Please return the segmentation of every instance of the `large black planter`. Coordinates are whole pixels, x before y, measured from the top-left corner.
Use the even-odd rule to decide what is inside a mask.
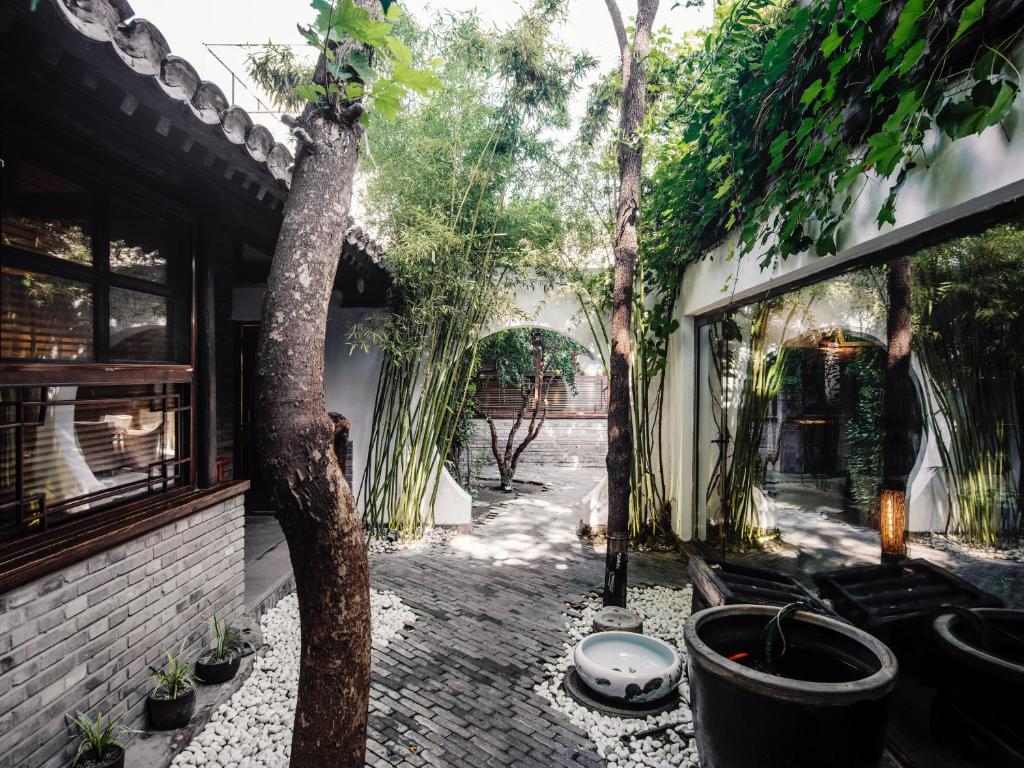
[[[757,670],[727,658],[740,652],[756,655],[761,633],[778,609],[769,606],[735,605],[707,609],[690,617],[685,628],[690,695],[702,768],[822,768],[876,768],[882,756],[891,695],[898,667],[894,654],[877,639],[845,623],[823,616],[800,612],[783,621],[787,649],[778,675]]]
[[[183,727],[189,723],[193,715],[196,698],[196,692],[194,688],[189,688],[187,692],[175,698],[162,698],[150,693],[147,700],[147,704],[150,727],[156,730],[171,730]]]
[[[232,679],[239,669],[241,658],[241,652],[237,651],[228,660],[212,660],[208,657],[201,657],[195,664],[194,671],[196,676],[201,683],[209,685],[223,683]]]
[[[124,750],[118,747],[110,747],[106,752],[106,757],[102,760],[96,760],[94,751],[90,750],[84,751],[75,765],[75,768],[124,768],[125,755]]]
[[[978,624],[966,616],[950,613],[939,615],[931,622],[936,659],[934,680],[938,690],[932,709],[932,722],[935,738],[957,752],[986,764],[1024,767],[1024,734],[1020,726],[1020,704],[1024,697],[1024,611],[976,607],[973,611],[987,623],[988,646],[984,645]]]

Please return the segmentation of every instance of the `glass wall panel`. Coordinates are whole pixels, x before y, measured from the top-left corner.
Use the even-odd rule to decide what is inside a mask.
[[[89,361],[93,359],[93,287],[85,282],[4,266],[0,271],[0,357],[14,359],[33,360]]]
[[[110,354],[112,359],[130,361],[166,361],[172,359],[171,340],[168,322],[170,315],[168,298],[120,288],[112,287],[109,293]]]
[[[866,268],[711,318],[700,328],[697,461],[698,513],[715,524],[725,518],[730,537],[751,541],[797,520],[793,515],[814,513],[859,526],[877,528],[887,426],[883,417],[887,359],[888,265]],[[918,530],[925,525],[986,544],[1021,534],[1024,481],[1020,458],[1024,451],[1024,222],[1017,220],[913,254],[911,264],[912,357],[909,387],[897,405],[904,418],[892,469],[895,476],[908,479],[917,467],[916,496],[908,497]]]

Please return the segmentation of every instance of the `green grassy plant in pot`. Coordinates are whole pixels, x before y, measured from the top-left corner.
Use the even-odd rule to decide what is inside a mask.
[[[193,665],[181,659],[179,650],[179,658],[174,656],[169,652],[165,653],[167,660],[163,668],[158,670],[151,668],[154,688],[148,696],[147,703],[150,727],[157,730],[170,730],[183,727],[189,723],[194,712],[196,697],[196,680],[194,674]]]
[[[117,717],[111,717],[98,713],[95,720],[80,712],[73,718],[69,718],[76,729],[79,741],[78,746],[72,765],[76,768],[123,768],[125,757],[125,744],[119,739],[137,732],[120,724]]]
[[[897,674],[897,661],[890,649],[870,635],[835,619],[799,610],[804,605],[795,603],[781,609],[771,606],[737,605],[709,608],[691,616],[685,628],[690,696],[702,768],[822,768],[876,768],[882,756],[891,694]]]
[[[221,620],[214,609],[210,623],[213,636],[213,642],[210,648],[200,656],[195,665],[195,676],[201,683],[209,685],[230,681],[238,671],[242,655],[243,640],[241,631]]]

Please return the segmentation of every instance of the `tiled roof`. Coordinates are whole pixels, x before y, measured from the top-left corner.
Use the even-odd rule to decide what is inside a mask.
[[[169,45],[157,26],[136,16],[126,0],[50,0],[58,13],[76,30],[88,39],[107,44],[125,65],[138,74],[154,78],[168,97],[187,106],[197,120],[211,126],[218,126],[229,143],[243,146],[246,152],[286,188],[291,185],[293,157],[286,145],[276,141],[268,128],[255,123],[243,107],[230,104],[224,93],[215,83],[201,79],[193,66],[185,59],[170,52]],[[379,267],[383,247],[349,217],[345,241]]]
[[[140,75],[152,77],[169,97],[188,106],[195,118],[206,124],[219,127],[229,142],[242,146],[255,161],[264,165],[272,176],[286,187],[290,184],[293,158],[288,148],[275,140],[269,129],[254,122],[244,109],[236,105],[230,105],[223,91],[214,83],[201,79],[193,66],[185,59],[171,53],[168,43],[158,28],[148,21],[135,17],[129,5],[121,0],[50,0],[60,15],[75,29],[90,40],[108,44],[125,65]]]

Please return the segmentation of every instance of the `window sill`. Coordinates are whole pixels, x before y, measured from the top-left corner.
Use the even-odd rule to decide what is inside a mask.
[[[90,515],[55,527],[50,531],[23,537],[0,545],[0,595],[171,523],[246,492],[250,485],[246,479],[223,483],[208,489],[185,489],[155,498],[151,497]]]

